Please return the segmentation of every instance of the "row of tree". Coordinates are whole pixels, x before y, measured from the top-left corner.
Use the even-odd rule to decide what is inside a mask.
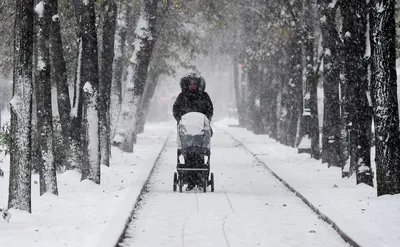
[[[82,175],[81,180],[88,179],[98,184],[101,182],[101,164],[110,166],[110,158],[111,144],[119,147],[122,151],[133,152],[136,135],[143,130],[149,104],[155,90],[159,76],[166,74],[174,74],[177,67],[192,67],[187,61],[202,50],[202,46],[198,44],[199,37],[186,27],[203,18],[195,9],[199,9],[201,1],[190,3],[154,0],[121,1],[113,0],[105,0],[98,3],[92,0],[76,0],[72,1],[56,0],[16,0],[15,5],[14,25],[13,82],[13,95],[10,104],[11,115],[10,134],[10,179],[8,207],[31,211],[31,171],[38,171],[40,179],[40,194],[49,193],[58,194],[57,181],[57,171],[68,169],[78,169]],[[57,102],[51,102],[52,88],[57,90]],[[56,104],[57,112],[52,111],[52,105]],[[185,55],[179,54],[184,49]]]
[[[227,52],[232,58],[239,124],[258,134],[267,134],[286,145],[296,147],[305,139],[309,139],[311,156],[331,166],[342,167],[342,177],[351,176],[354,171],[358,182],[373,186],[374,175],[371,168],[371,143],[376,145],[377,195],[400,193],[400,177],[399,122],[396,79],[396,45],[395,0],[365,0],[343,1],[317,0],[285,1],[259,1],[226,1],[215,9],[216,14],[235,23],[223,45],[230,44]],[[322,84],[324,93],[323,102],[322,147],[320,147],[320,130],[318,120],[318,86]],[[239,77],[241,71],[243,76]]]

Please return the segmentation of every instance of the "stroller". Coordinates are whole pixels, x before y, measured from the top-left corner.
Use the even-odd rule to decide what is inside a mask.
[[[177,157],[177,172],[174,173],[173,182],[173,191],[177,191],[178,186],[181,193],[184,185],[191,182],[201,188],[203,192],[207,192],[207,187],[211,185],[211,192],[214,192],[214,174],[210,172],[210,152],[212,131],[209,120],[204,114],[196,112],[193,112],[183,115],[178,125],[177,144],[178,144]]]

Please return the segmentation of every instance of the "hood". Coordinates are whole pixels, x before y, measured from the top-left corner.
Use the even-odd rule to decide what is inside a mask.
[[[181,78],[180,82],[181,90],[183,91],[187,91],[188,89],[188,82],[191,80],[193,80],[197,82],[199,86],[199,90],[201,91],[205,91],[206,83],[204,78],[199,74],[195,72],[192,72],[188,74]]]

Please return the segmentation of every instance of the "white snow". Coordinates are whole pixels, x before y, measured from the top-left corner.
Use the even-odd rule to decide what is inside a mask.
[[[204,114],[196,112],[191,112],[182,116],[181,120],[179,124],[179,125],[183,127],[183,131],[184,130],[186,135],[203,135],[203,131],[205,128],[208,129],[210,128],[210,123],[206,116]]]
[[[38,56],[37,67],[38,70],[44,70],[46,66],[45,62],[44,62],[42,57],[40,56]]]
[[[87,82],[85,83],[83,88],[84,92],[91,94],[93,94],[93,88],[90,82]]]
[[[52,16],[52,21],[55,22],[59,20],[60,18],[61,17],[57,14],[56,14]]]
[[[328,6],[328,8],[332,8],[331,9],[335,8],[337,1],[338,0],[332,0],[332,1]]]
[[[172,130],[173,123],[146,125],[145,133],[138,135],[138,143],[135,147],[135,152],[130,154],[121,152],[116,148],[112,148],[111,167],[101,167],[102,177],[100,186],[89,182],[80,182],[81,176],[77,171],[69,171],[58,175],[59,197],[49,195],[39,196],[39,177],[35,174],[32,178],[32,214],[27,213],[12,209],[10,222],[8,223],[0,219],[0,246],[10,246],[17,247],[22,246],[41,247],[67,246],[71,247],[82,246],[89,247],[112,246],[112,241],[117,241],[119,234],[124,228],[125,222],[146,179],[162,147],[167,136]],[[0,208],[6,208],[8,195],[9,155],[7,159],[0,163],[0,167],[5,173],[4,179],[0,179]]]
[[[143,46],[143,42],[141,41],[147,37],[151,39],[149,29],[149,23],[147,19],[146,19],[144,15],[146,14],[142,10],[135,30],[135,39],[133,43],[134,49],[134,50],[130,59],[131,64],[136,64],[137,62],[137,54],[141,49]]]
[[[380,13],[384,12],[385,10],[384,3],[377,3],[375,7],[377,12]]]
[[[43,18],[44,16],[44,7],[45,3],[42,1],[40,1],[35,7],[35,12],[38,14],[39,18]]]
[[[348,246],[329,225],[320,220],[303,202],[276,180],[262,164],[223,132],[226,131],[240,142],[274,172],[305,197],[324,215],[330,218],[347,234],[363,247],[400,246],[398,235],[400,228],[400,195],[376,197],[376,189],[363,185],[356,185],[354,176],[342,180],[340,168],[328,168],[319,161],[310,158],[308,154],[298,154],[296,149],[284,146],[264,135],[255,135],[244,129],[227,127],[228,124],[238,124],[225,118],[216,124],[211,161],[211,170],[215,175],[215,192],[201,193],[197,190],[182,193],[172,192],[172,178],[176,163],[176,144],[174,138],[170,138],[166,150],[163,154],[140,207],[135,215],[136,220],[128,230],[129,239],[121,246],[278,246]],[[112,149],[111,167],[102,167],[102,185],[80,182],[80,174],[72,170],[58,176],[60,197],[46,195],[39,197],[38,175],[33,175],[33,214],[12,210],[10,223],[0,220],[0,246],[29,246],[36,247],[65,246],[69,247],[82,246],[110,247],[114,245],[123,229],[141,189],[164,142],[171,130],[176,128],[176,123],[171,122],[155,125],[147,125],[144,133],[139,135],[134,153],[122,153],[117,148]],[[5,172],[5,178],[0,180],[0,208],[6,207],[7,201],[9,168],[8,159],[0,165]]]
[[[257,156],[272,169],[277,174],[304,196],[324,214],[333,220],[341,229],[355,240],[359,244],[364,247],[395,246],[400,246],[400,238],[398,238],[398,233],[400,229],[400,213],[399,209],[400,201],[400,195],[389,195],[377,197],[376,193],[376,189],[362,184],[356,186],[355,176],[348,178],[342,179],[340,168],[332,167],[328,168],[319,161],[310,158],[308,154],[297,154],[297,149],[291,148],[277,144],[275,140],[271,139],[264,135],[255,135],[246,130],[237,128],[224,128],[231,134],[240,141],[244,142],[246,147],[256,154],[265,154]],[[375,172],[375,165],[374,161],[375,151],[373,148],[371,158],[373,171]],[[218,126],[223,126],[221,122]]]
[[[78,113],[78,103],[80,99],[80,84],[81,70],[82,52],[82,39],[80,39],[79,42],[79,52],[78,56],[77,73],[76,84],[74,89],[77,96],[76,99],[77,99],[75,103],[71,109],[71,114],[70,112],[71,117],[77,117]]]

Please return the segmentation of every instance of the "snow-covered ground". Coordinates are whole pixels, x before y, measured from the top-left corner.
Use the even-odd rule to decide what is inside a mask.
[[[355,184],[355,178],[342,179],[339,168],[329,168],[305,154],[298,154],[296,149],[286,147],[263,135],[255,135],[244,129],[228,127],[229,121],[221,121],[216,124],[212,145],[212,170],[215,174],[215,192],[201,193],[195,191],[180,194],[172,191],[172,176],[175,169],[176,155],[175,134],[172,134],[159,161],[147,193],[135,215],[136,219],[128,230],[128,236],[123,245],[128,246],[314,246],[348,246],[335,231],[315,214],[297,197],[276,180],[257,159],[261,161],[311,202],[320,212],[328,217],[358,244],[365,247],[400,246],[400,195],[377,197],[375,188]],[[147,125],[144,133],[140,135],[133,154],[125,154],[114,148],[110,168],[102,167],[102,182],[100,186],[80,181],[80,176],[75,172],[68,172],[58,177],[60,197],[47,195],[39,197],[38,176],[33,176],[33,215],[13,210],[10,223],[0,220],[0,246],[39,246],[43,247],[52,246],[97,246],[112,247],[121,232],[140,191],[169,133],[175,127],[174,123],[155,124]],[[8,187],[8,163],[0,163],[6,174],[5,178],[0,180],[0,207],[6,207]],[[255,155],[254,157],[224,132],[229,133]]]
[[[276,247],[301,246],[316,247],[327,246],[348,246],[330,226],[318,218],[307,206],[276,179],[251,155],[235,141],[222,131],[217,129],[214,133],[212,146],[211,169],[215,176],[215,192],[204,193],[196,190],[182,193],[172,191],[172,178],[175,170],[176,156],[175,140],[171,139],[158,164],[154,175],[150,181],[149,191],[134,216],[135,219],[128,229],[125,240],[118,246],[122,247],[135,246],[154,246],[173,247],[180,246],[201,247],[220,246],[241,247],[272,246]]]
[[[80,182],[80,174],[74,171],[69,171],[58,176],[59,196],[47,195],[39,196],[38,176],[34,175],[32,181],[32,215],[16,210],[10,210],[12,216],[9,223],[0,219],[0,246],[24,247],[29,246],[45,247],[68,246],[72,247],[83,246],[98,246],[97,242],[101,241],[105,244],[118,240],[118,236],[124,228],[126,220],[129,216],[132,208],[163,146],[168,135],[173,128],[173,123],[146,125],[145,133],[138,135],[138,143],[135,147],[134,153],[124,153],[115,148],[112,149],[111,167],[102,166],[101,185],[96,185],[88,181]],[[5,208],[7,204],[8,190],[9,160],[5,159],[0,165],[5,173],[4,179],[0,179],[0,208]]]
[[[389,195],[377,197],[376,193],[376,189],[362,184],[356,186],[355,177],[342,179],[340,169],[335,167],[327,168],[326,164],[321,164],[321,162],[310,158],[308,154],[298,154],[296,149],[281,145],[264,135],[255,135],[245,129],[235,128],[225,128],[229,121],[221,121],[218,125],[239,141],[243,143],[258,159],[262,161],[273,171],[312,203],[320,212],[328,217],[333,221],[349,236],[361,246],[366,247],[392,246],[395,247],[400,246],[400,195]],[[374,151],[370,160],[374,160]],[[375,165],[373,162],[373,169]]]

